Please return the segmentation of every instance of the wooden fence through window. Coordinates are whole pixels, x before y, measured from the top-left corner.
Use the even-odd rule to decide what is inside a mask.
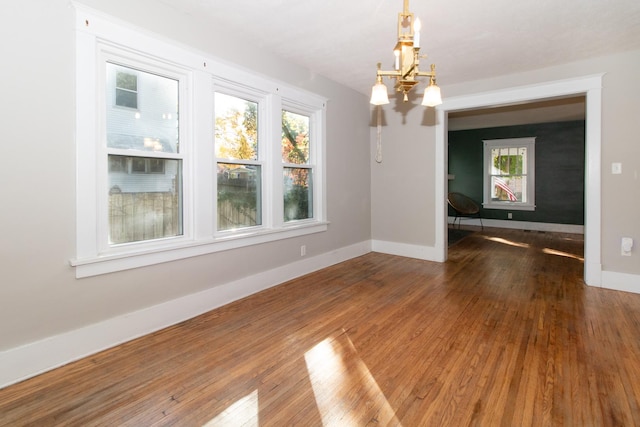
[[[142,192],[138,193],[117,193],[109,195],[109,231],[110,243],[115,244],[149,240],[180,235],[182,231],[180,201],[177,194],[169,192]]]

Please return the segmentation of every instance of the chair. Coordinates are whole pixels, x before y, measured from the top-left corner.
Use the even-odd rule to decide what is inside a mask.
[[[450,192],[447,199],[448,203],[455,212],[455,217],[453,223],[454,228],[457,219],[458,223],[458,230],[460,227],[461,218],[479,218],[482,229],[483,229],[483,225],[480,213],[480,209],[477,203],[467,196],[456,192]]]

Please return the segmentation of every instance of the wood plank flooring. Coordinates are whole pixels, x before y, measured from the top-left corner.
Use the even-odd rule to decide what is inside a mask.
[[[640,426],[640,295],[588,287],[583,284],[582,236],[484,228],[450,247],[448,261],[442,264],[374,253],[368,254],[278,286],[180,324],[0,390],[0,426],[241,426],[501,426]]]

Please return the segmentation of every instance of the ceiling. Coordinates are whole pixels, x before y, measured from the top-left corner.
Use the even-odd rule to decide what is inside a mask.
[[[422,20],[421,53],[429,56],[422,62],[424,70],[432,62],[437,65],[438,83],[444,89],[450,84],[514,73],[622,51],[640,49],[640,0],[412,0],[408,9]],[[404,4],[399,0],[155,0],[173,8],[176,12],[205,19],[213,25],[224,28],[242,43],[249,43],[367,95],[375,79],[376,64],[381,61],[384,69],[391,69],[393,64],[392,50],[395,44],[397,16]]]

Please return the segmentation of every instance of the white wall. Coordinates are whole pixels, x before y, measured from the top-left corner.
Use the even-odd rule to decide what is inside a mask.
[[[159,2],[119,0],[87,0],[84,4],[172,40],[328,98],[327,122],[327,199],[329,226],[327,232],[137,269],[78,280],[68,262],[75,256],[75,168],[76,142],[74,136],[74,11],[67,0],[24,0],[4,4],[0,22],[2,68],[2,101],[3,165],[0,169],[3,199],[0,211],[0,264],[2,275],[0,290],[0,386],[77,357],[107,343],[112,343],[162,325],[155,317],[166,316],[167,321],[189,314],[189,305],[203,295],[215,305],[290,276],[294,276],[367,250],[370,239],[370,163],[367,100],[365,96],[242,43],[234,36],[234,45],[230,44],[228,36],[194,17],[182,15]],[[300,256],[300,244],[306,244],[307,255],[303,260]],[[120,330],[109,336],[114,325]]]

